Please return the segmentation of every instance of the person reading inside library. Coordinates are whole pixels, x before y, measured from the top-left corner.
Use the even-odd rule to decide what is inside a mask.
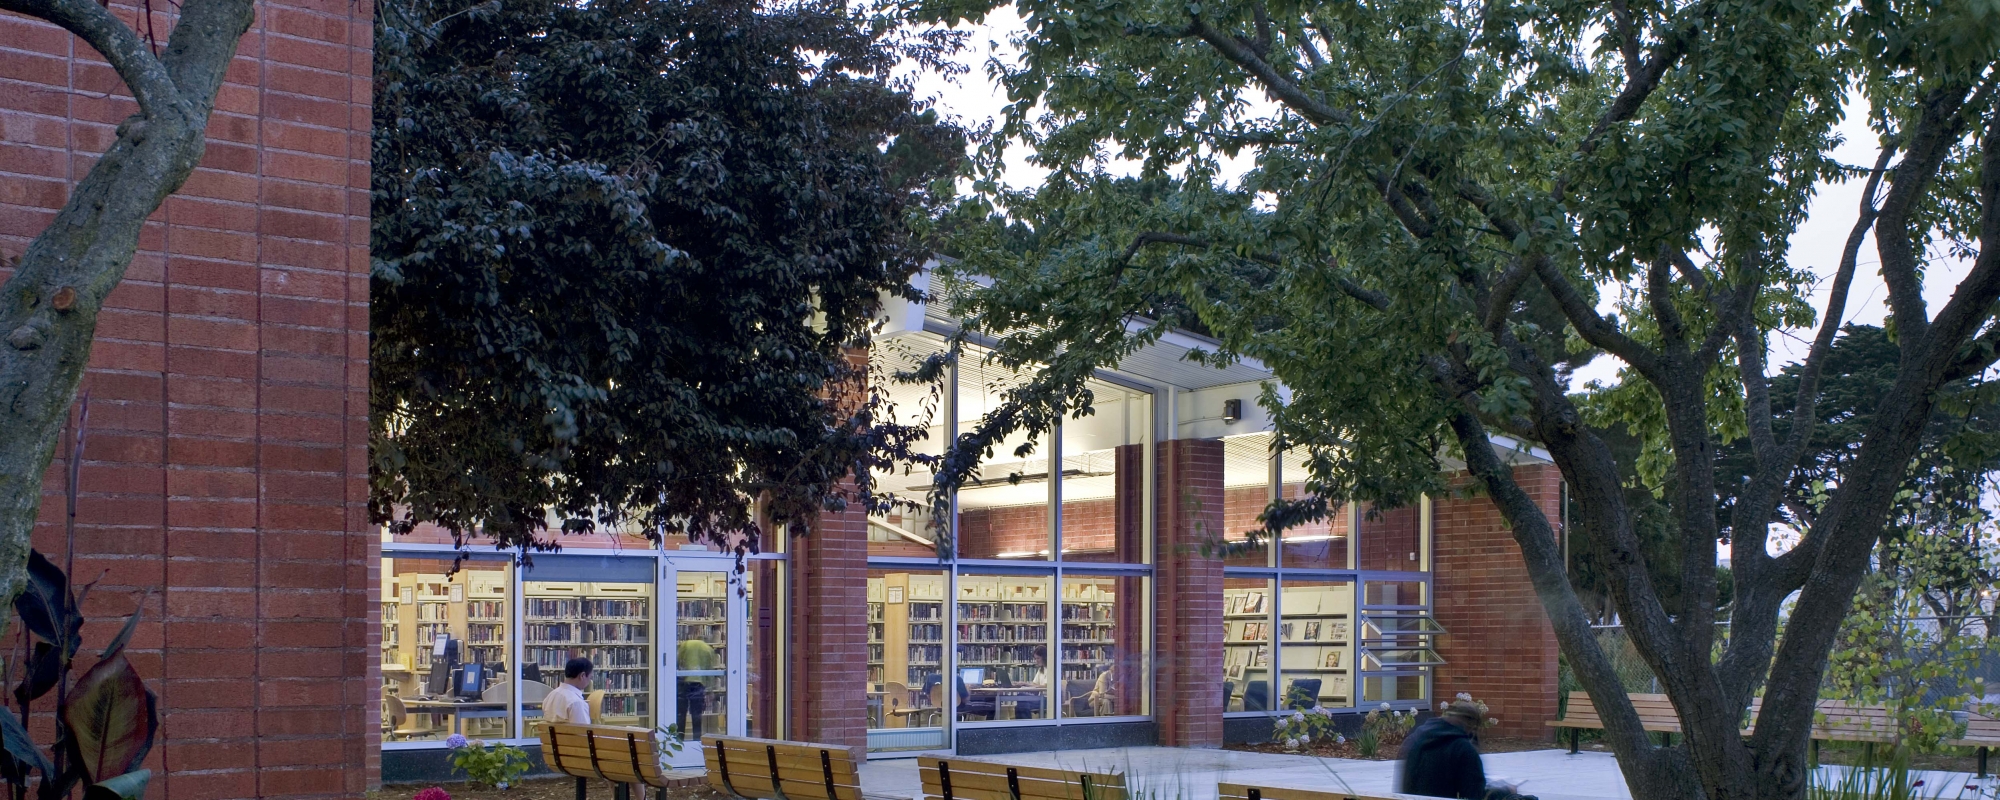
[[[1045,689],[1051,684],[1047,664],[1047,647],[1037,645],[1032,652],[1032,662],[1025,671],[1025,679],[1014,684],[1015,686]],[[1015,704],[1014,719],[1028,719],[1041,718],[1046,696],[1040,693],[1024,693],[1019,695],[1009,697]]]
[[[677,682],[677,692],[679,696],[678,728],[685,740],[699,740],[703,732],[703,717],[706,711],[706,686],[701,678],[682,677]],[[677,648],[677,662],[679,670],[684,672],[711,671],[719,668],[719,661],[713,647],[705,641],[695,638],[681,640]]]
[[[543,721],[552,724],[588,725],[592,723],[589,705],[585,692],[589,688],[594,665],[588,658],[576,657],[568,660],[564,666],[564,680],[546,695],[542,707]]]

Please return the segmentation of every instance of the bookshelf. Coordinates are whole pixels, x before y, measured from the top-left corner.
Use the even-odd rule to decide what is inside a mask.
[[[1062,673],[1063,680],[1093,680],[1103,668],[1113,665],[1119,656],[1115,613],[1116,591],[1112,581],[1097,582],[1084,578],[1066,578],[1062,596],[1060,634]]]
[[[1271,677],[1270,623],[1272,606],[1268,581],[1258,581],[1255,587],[1224,588],[1224,679],[1234,685],[1232,705],[1224,710],[1241,710],[1241,699],[1251,682],[1263,680],[1268,688]]]
[[[985,668],[988,679],[998,680],[1004,677],[1019,682],[1030,681],[1035,648],[1049,645],[1049,578],[960,576],[957,602],[958,668]]]
[[[920,691],[934,679],[941,681],[943,672],[945,578],[938,574],[888,573],[869,578],[869,682],[874,690],[885,691],[888,683],[900,683],[910,689]]]
[[[1278,634],[1280,643],[1280,670],[1286,684],[1299,679],[1317,679],[1321,681],[1317,699],[1322,706],[1351,706],[1351,673],[1354,664],[1353,641],[1354,594],[1351,583],[1330,583],[1326,584],[1284,585],[1282,589]],[[1282,703],[1282,696],[1272,698],[1275,703]]]
[[[522,644],[525,662],[537,665],[544,674],[560,675],[567,660],[581,655],[594,663],[592,690],[605,690],[600,724],[650,726],[652,687],[651,627],[653,583],[529,582],[524,585],[523,630]]]

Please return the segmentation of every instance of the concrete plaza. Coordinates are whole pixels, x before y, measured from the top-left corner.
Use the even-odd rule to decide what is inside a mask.
[[[1020,765],[1127,774],[1135,800],[1215,800],[1218,782],[1381,795],[1392,794],[1395,763],[1227,750],[1135,747],[1127,748],[1035,752],[973,757],[977,760]],[[1484,762],[1490,779],[1520,783],[1520,791],[1547,800],[1630,800],[1631,795],[1612,755],[1601,752],[1570,753],[1552,749],[1485,755]],[[864,788],[871,795],[914,798],[922,795],[916,759],[875,757],[860,769]],[[1978,780],[1968,773],[1923,772],[1915,776],[1924,782],[1915,795],[1950,800],[1995,799],[1993,779]],[[1823,767],[1827,779],[1837,779],[1841,767]]]

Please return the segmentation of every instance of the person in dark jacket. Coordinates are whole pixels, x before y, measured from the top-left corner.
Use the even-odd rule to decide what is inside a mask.
[[[1477,733],[1482,724],[1482,715],[1477,705],[1462,701],[1452,703],[1437,717],[1424,722],[1414,729],[1404,742],[1399,757],[1397,791],[1401,793],[1464,800],[1486,800],[1488,791],[1482,760],[1477,747]]]

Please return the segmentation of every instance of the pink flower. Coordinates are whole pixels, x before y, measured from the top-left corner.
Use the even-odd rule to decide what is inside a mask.
[[[420,791],[414,796],[413,800],[450,800],[450,796],[445,790],[440,787],[433,786]]]

